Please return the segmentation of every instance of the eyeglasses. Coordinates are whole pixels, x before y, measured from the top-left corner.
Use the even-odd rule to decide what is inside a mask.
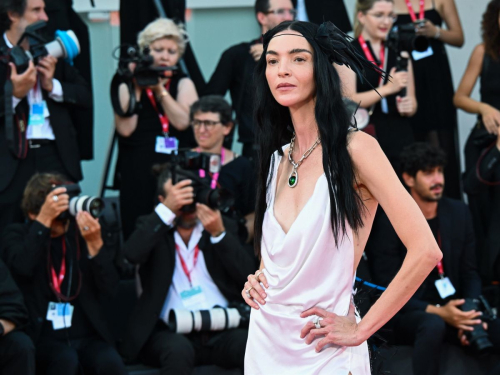
[[[296,15],[297,15],[297,11],[293,9],[289,9],[279,8],[281,9],[270,10],[265,14],[273,14],[277,16],[285,16],[286,12],[287,13],[295,19]]]
[[[221,121],[201,120],[193,120],[191,123],[192,127],[196,129],[202,128],[201,127],[203,124],[206,130],[212,130],[216,124],[221,123]]]
[[[367,13],[367,15],[369,15],[375,18],[379,22],[385,19],[389,20],[390,22],[394,23],[396,22],[398,17],[397,14],[392,13],[388,15],[385,15],[381,13]]]

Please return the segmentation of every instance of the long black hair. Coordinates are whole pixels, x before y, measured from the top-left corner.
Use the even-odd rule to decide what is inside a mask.
[[[282,145],[290,141],[292,134],[292,121],[288,107],[281,106],[272,95],[266,77],[266,55],[268,44],[275,35],[286,30],[292,30],[298,32],[307,39],[313,49],[314,78],[316,87],[316,103],[322,103],[315,106],[315,117],[318,127],[323,152],[322,161],[328,184],[331,214],[331,225],[336,245],[346,232],[346,221],[355,232],[363,225],[364,205],[356,189],[357,185],[354,167],[348,151],[348,134],[351,121],[342,99],[340,78],[332,63],[345,64],[362,76],[365,67],[375,67],[354,51],[350,45],[349,38],[329,22],[320,26],[308,22],[288,21],[282,23],[266,33],[263,38],[264,52],[257,64],[255,72],[256,93],[255,98],[255,119],[257,126],[257,140],[259,147],[259,169],[255,223],[255,250],[259,256],[261,251],[262,227],[267,205],[267,194],[272,178],[275,160],[271,158],[276,150],[283,157]]]

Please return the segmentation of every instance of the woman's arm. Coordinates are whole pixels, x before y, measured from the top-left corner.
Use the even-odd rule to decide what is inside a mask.
[[[482,116],[482,120],[488,132],[492,134],[498,134],[498,128],[500,125],[500,113],[497,109],[486,103],[480,102],[473,99],[470,96],[479,76],[481,75],[485,51],[484,44],[479,44],[474,50],[470,57],[468,65],[457,90],[454,97],[454,103],[456,107],[470,113],[478,114]]]
[[[429,38],[435,38],[439,34],[438,39],[447,44],[457,47],[462,47],[464,43],[464,36],[458,12],[454,0],[436,0],[437,4],[436,8],[438,12],[443,19],[448,29],[439,28],[430,21],[428,19],[424,26],[418,29],[417,34],[425,36]]]
[[[172,125],[178,130],[186,130],[189,126],[189,109],[194,102],[198,100],[198,95],[193,82],[188,78],[184,78],[179,83],[177,98],[175,100],[166,89],[163,88],[155,90],[157,96],[161,96],[161,104]]]
[[[357,328],[358,340],[362,342],[370,337],[400,310],[415,292],[438,262],[442,258],[442,254],[426,221],[420,209],[402,185],[376,140],[360,131],[352,135],[349,147],[352,159],[357,172],[360,184],[366,187],[372,196],[382,206],[399,237],[407,249],[407,253],[401,268],[386,290],[372,307],[359,324]]]
[[[115,114],[115,126],[117,131],[121,136],[125,137],[129,137],[135,130],[137,126],[138,120],[138,115],[136,114],[130,117],[122,117]],[[129,103],[130,97],[126,84],[119,87],[119,93],[120,105],[123,110],[127,112]],[[140,101],[141,95],[141,89],[134,84],[137,101]]]

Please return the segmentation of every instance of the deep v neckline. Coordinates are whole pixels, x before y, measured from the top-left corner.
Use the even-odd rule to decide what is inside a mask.
[[[285,233],[285,231],[280,223],[277,219],[274,212],[275,201],[277,188],[278,177],[277,173],[280,165],[282,156],[279,156],[279,160],[275,169],[275,175],[273,178],[274,182],[271,187],[273,192],[270,210],[270,215],[285,237],[290,233],[295,224],[298,220],[301,215],[305,210],[311,201],[313,197],[316,193],[320,180],[325,176],[324,172],[319,176],[316,182],[314,187],[313,192],[294,220],[293,221],[289,228]]]

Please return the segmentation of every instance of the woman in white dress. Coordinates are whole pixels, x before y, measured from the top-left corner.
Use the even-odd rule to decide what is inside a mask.
[[[330,22],[319,27],[310,23],[293,21],[282,23],[264,36],[264,52],[256,68],[256,117],[259,130],[260,169],[255,228],[256,249],[261,258],[260,269],[248,279],[241,294],[252,310],[245,360],[245,374],[314,374],[363,375],[370,374],[370,363],[366,340],[389,320],[408,300],[439,260],[442,255],[420,210],[401,184],[375,139],[361,132],[349,131],[350,119],[343,104],[339,77],[332,63],[347,65],[359,74],[374,66],[354,51],[346,37]],[[355,272],[367,241],[378,204],[382,206],[409,252],[401,269],[387,289],[362,319],[356,316],[352,298]]]

